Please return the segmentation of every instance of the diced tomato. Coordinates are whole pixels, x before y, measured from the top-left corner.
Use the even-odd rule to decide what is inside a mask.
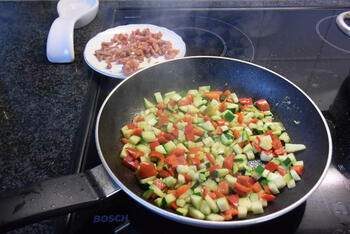
[[[126,138],[122,138],[121,140],[123,144],[127,144],[128,143],[128,139]]]
[[[216,198],[224,197],[225,195],[221,192],[217,190],[215,190],[213,191],[216,196]]]
[[[168,141],[163,135],[159,135],[158,138],[158,140],[160,144],[164,144],[168,142]]]
[[[139,161],[134,159],[132,156],[128,155],[123,159],[123,163],[128,167],[135,171],[138,167],[139,165]]]
[[[201,136],[205,135],[204,134],[204,131],[201,130],[196,128],[193,128],[193,131],[194,135]]]
[[[187,99],[182,99],[177,102],[178,106],[185,106],[190,104]]]
[[[153,163],[151,162],[145,161],[140,163],[140,168],[138,172],[138,176],[141,178],[147,178],[153,176],[155,176],[157,173],[157,171]]]
[[[238,145],[242,148],[251,142],[248,140],[246,140],[246,141],[238,143]]]
[[[144,155],[144,153],[135,149],[134,149],[130,147],[126,147],[125,149],[129,155],[130,155],[135,159],[137,159]]]
[[[256,137],[254,142],[254,146],[256,150],[260,153],[262,150],[260,147],[260,144],[261,142],[259,137]]]
[[[234,186],[233,190],[239,195],[243,197],[245,197],[250,193],[251,189],[251,188],[248,187],[243,185],[238,182],[237,181],[234,185]]]
[[[152,151],[155,151],[155,148],[160,145],[160,143],[156,141],[151,143],[150,142],[150,147]]]
[[[185,128],[185,135],[187,140],[189,141],[193,141],[195,140],[194,136],[193,127],[191,123],[188,123]]]
[[[159,179],[158,178],[154,180],[153,183],[155,185],[161,190],[163,190],[166,186],[166,184]]]
[[[267,184],[264,188],[265,193],[268,194],[272,194],[271,190],[269,188]]]
[[[277,170],[278,166],[279,165],[275,163],[271,161],[267,163],[264,168],[270,171],[271,172],[275,172],[273,171]]]
[[[169,155],[169,156],[165,158],[165,163],[169,166],[173,168],[176,168],[178,164],[178,160],[176,155],[174,154],[173,154]]]
[[[166,115],[161,115],[158,120],[158,125],[161,126],[165,124],[168,120],[168,116]]]
[[[221,112],[223,112],[227,109],[226,108],[225,102],[222,102],[219,108],[220,113]]]
[[[160,104],[156,104],[156,106],[159,110],[163,110],[166,109],[166,105],[162,103],[158,103]]]
[[[294,166],[289,169],[293,170],[292,169],[296,171],[301,177],[302,173],[304,167],[302,166]]]
[[[287,173],[282,167],[278,167],[277,170],[281,176],[283,176],[287,174]]]
[[[223,164],[223,168],[228,168],[226,169],[232,170],[234,159],[235,156],[232,154],[231,154],[225,158]]]
[[[176,138],[174,136],[168,133],[164,132],[161,133],[168,141],[173,140]]]
[[[270,110],[270,106],[268,102],[264,99],[259,99],[261,100],[256,101],[256,104],[259,110],[264,111]]]
[[[160,178],[165,178],[169,176],[170,176],[170,175],[169,171],[161,169],[160,169],[158,174]]]
[[[239,198],[238,194],[234,194],[232,195],[226,196],[227,199],[230,204],[235,207],[238,207],[239,203]]]
[[[226,121],[224,119],[220,119],[216,121],[218,126],[222,126],[225,125]]]
[[[244,114],[240,112],[237,112],[238,118],[238,122],[241,123],[242,123],[244,118]]]
[[[234,103],[234,101],[232,99],[228,98],[227,98],[223,101],[225,102]]]
[[[239,98],[239,103],[243,105],[252,105],[253,103],[252,102],[252,98],[241,98],[240,100]]]
[[[128,129],[133,129],[137,127],[136,125],[132,123],[128,123],[127,125]]]
[[[224,93],[225,96],[229,96],[231,93],[231,91],[229,90],[225,90]]]
[[[216,164],[214,163],[216,163],[214,158],[208,153],[206,153],[206,156],[210,163],[214,165]]]
[[[181,148],[177,148],[172,152],[177,156],[181,156],[185,154],[185,149]]]
[[[235,137],[235,139],[238,139],[240,137],[238,131],[235,129],[233,132],[233,133]]]
[[[218,183],[218,188],[217,190],[223,194],[226,195],[229,193],[229,187],[230,185],[228,181],[226,180],[224,180]]]
[[[255,193],[257,193],[261,191],[262,189],[262,187],[259,182],[257,182],[253,184],[252,189]]]
[[[271,194],[267,194],[259,193],[259,198],[266,200],[268,202],[269,202],[275,199],[275,196]]]
[[[141,137],[141,136],[143,129],[141,128],[134,128],[132,132],[132,135],[136,135]]]
[[[185,193],[191,186],[190,184],[185,184],[187,185],[181,185],[178,189],[177,187],[176,193],[176,197],[178,197]]]
[[[176,211],[179,207],[177,206],[175,201],[170,204],[170,205],[172,209]]]
[[[176,198],[176,190],[169,189],[165,192],[168,194],[173,194]]]
[[[202,94],[210,100],[214,99],[218,101],[219,101],[221,96],[223,92],[221,91],[212,91],[210,92],[209,92]]]
[[[254,178],[253,178],[249,176],[244,175],[240,175],[237,179],[237,182],[240,184],[245,186],[249,188],[253,186],[254,182]]]

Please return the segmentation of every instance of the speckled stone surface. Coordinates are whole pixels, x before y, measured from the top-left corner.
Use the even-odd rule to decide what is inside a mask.
[[[104,30],[110,14],[109,9],[113,9],[112,2],[107,9],[101,6],[97,18],[89,25],[81,29],[75,30],[74,35],[76,62],[69,64],[50,64],[46,57],[46,42],[49,29],[51,24],[57,16],[56,7],[57,2],[0,2],[0,111],[0,191],[19,188],[25,185],[70,173],[74,150],[73,148],[76,136],[82,116],[84,105],[89,94],[87,94],[91,71],[83,60],[83,50],[87,41],[97,33]],[[52,232],[52,221],[45,221],[39,224],[31,225],[16,231],[22,233],[33,233]]]
[[[114,10],[120,3],[111,1],[102,1],[96,19],[87,26],[74,32],[76,62],[69,64],[50,64],[46,58],[46,42],[50,25],[57,16],[56,7],[57,2],[53,1],[46,2],[42,1],[6,2],[0,1],[0,148],[0,192],[21,187],[25,185],[71,173],[74,156],[74,147],[87,98],[91,71],[83,60],[83,49],[87,41],[97,33],[108,27]],[[350,6],[350,1],[335,0],[297,1],[293,0],[279,1],[250,1],[228,1],[229,5],[241,7],[264,6],[297,6],[301,7],[310,6],[330,6],[339,7]],[[47,220],[12,231],[14,233],[54,233],[54,220]],[[147,3],[144,1],[143,7],[165,6],[168,1]],[[141,2],[130,2],[123,1],[122,7],[134,7]],[[214,6],[222,6],[222,3],[218,3]],[[175,5],[179,5],[178,1]]]

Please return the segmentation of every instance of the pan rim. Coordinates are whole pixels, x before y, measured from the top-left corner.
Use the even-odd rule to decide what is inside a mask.
[[[99,144],[99,136],[98,134],[100,118],[106,104],[115,91],[126,82],[140,72],[153,67],[151,66],[137,72],[125,79],[112,90],[106,98],[101,106],[96,120],[95,137],[95,142],[100,159],[105,169],[113,181],[121,187],[124,192],[125,192],[140,204],[162,216],[175,221],[186,224],[199,227],[216,228],[228,228],[241,227],[261,223],[281,216],[291,211],[299,206],[311,196],[320,185],[325,178],[331,162],[333,148],[331,134],[327,123],[321,111],[311,98],[300,88],[292,82],[283,76],[269,69],[259,65],[249,62],[237,59],[217,56],[190,56],[181,58],[169,60],[158,64],[153,66],[179,60],[202,58],[208,58],[229,60],[247,64],[267,71],[275,75],[289,83],[302,93],[311,103],[321,118],[327,134],[328,140],[328,158],[324,169],[320,177],[314,186],[305,195],[295,202],[281,210],[264,216],[242,220],[227,221],[223,222],[217,221],[200,220],[184,216],[177,215],[177,214],[158,207],[152,203],[146,202],[140,197],[127,188],[115,175],[109,167],[105,160]]]

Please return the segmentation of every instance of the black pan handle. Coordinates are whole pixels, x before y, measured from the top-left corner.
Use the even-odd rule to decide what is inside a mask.
[[[19,189],[15,191],[0,193],[0,232],[5,231],[38,221],[92,206],[101,201],[120,191],[120,187],[114,183],[107,173],[102,165],[96,167],[83,173],[70,175],[65,176],[45,181]]]

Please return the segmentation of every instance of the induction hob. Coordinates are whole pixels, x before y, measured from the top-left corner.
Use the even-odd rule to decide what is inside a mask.
[[[232,230],[211,230],[192,227],[170,221],[155,214],[135,202],[124,193],[120,192],[95,208],[70,214],[61,223],[55,233],[117,233],[118,231],[126,233],[144,233],[215,232],[262,233],[350,233],[350,138],[348,134],[350,130],[350,105],[350,38],[340,31],[335,24],[335,16],[347,9],[241,9],[227,8],[203,9],[199,8],[187,9],[125,9],[119,8],[114,10],[112,21],[108,27],[138,23],[148,23],[166,27],[180,35],[186,44],[187,50],[186,56],[199,55],[207,55],[231,57],[255,63],[268,68],[282,75],[303,89],[315,102],[326,118],[331,130],[334,146],[332,163],[327,175],[322,184],[308,200],[292,211],[271,221],[249,227]],[[102,101],[120,80],[94,74],[92,80],[91,96],[89,111],[94,118]],[[81,146],[80,172],[100,164],[96,150],[93,133],[95,119],[93,119],[82,128],[88,136]],[[122,219],[102,222],[95,217],[119,215]]]

